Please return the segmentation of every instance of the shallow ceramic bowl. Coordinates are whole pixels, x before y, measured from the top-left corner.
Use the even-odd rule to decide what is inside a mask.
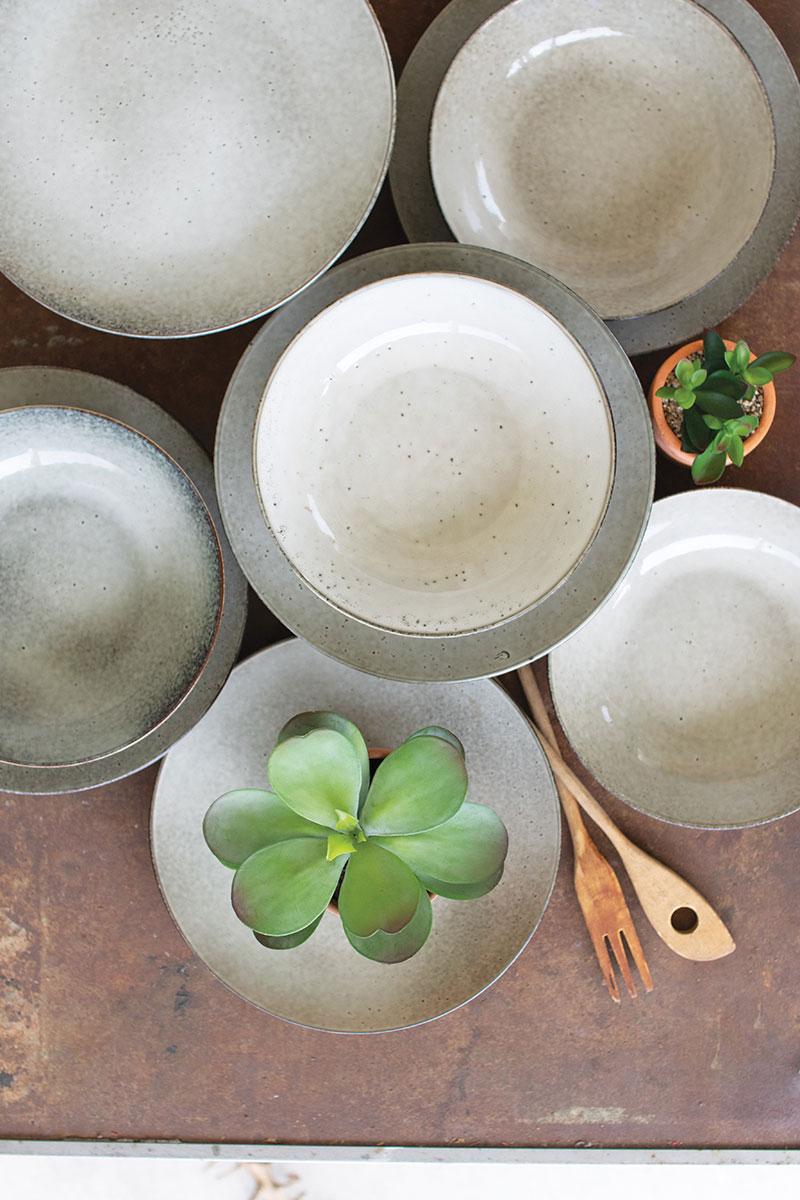
[[[379,627],[407,633],[454,635],[492,626],[532,606],[562,583],[588,548],[605,513],[614,471],[613,429],[603,387],[585,354],[564,327],[539,305],[510,288],[469,275],[425,273],[385,279],[357,290],[323,311],[293,340],[267,383],[255,433],[255,471],[266,517],[283,551],[303,579],[340,610]]]
[[[559,277],[599,311],[630,354],[688,340],[732,312],[770,270],[800,212],[800,87],[789,59],[771,29],[746,0],[470,0],[451,0],[423,35],[407,63],[398,90],[398,130],[390,177],[395,203],[410,241],[443,241],[447,236],[513,253]]]
[[[561,724],[576,752],[604,786],[644,812],[676,823],[721,828],[753,824],[784,815],[798,808],[797,780],[800,769],[800,509],[775,498],[755,492],[717,488],[679,495],[656,503],[637,560],[623,584],[593,619],[550,657],[551,688]]]
[[[223,603],[223,574],[220,548],[211,518],[199,493],[176,463],[151,441],[119,422],[76,408],[33,406],[0,412],[0,571],[4,597],[0,612],[0,762],[29,767],[57,767],[91,761],[117,752],[147,736],[182,703],[205,666],[217,635]]]
[[[528,722],[504,691],[492,681],[426,685],[386,682],[338,664],[297,639],[275,645],[239,665],[203,721],[166,756],[155,789],[151,821],[152,854],[162,892],[175,920],[192,949],[221,980],[242,997],[274,1015],[315,1028],[354,1033],[380,1032],[431,1020],[468,1001],[495,981],[524,948],[544,913],[554,882],[561,844],[558,804],[549,766]],[[264,787],[268,757],[282,725],[295,713],[312,709],[336,710],[355,720],[371,746],[395,745],[413,731],[435,721],[453,730],[465,745],[471,800],[488,804],[502,817],[509,834],[509,850],[502,881],[489,895],[468,903],[436,898],[432,933],[423,948],[406,962],[386,966],[359,956],[347,942],[338,916],[328,911],[311,939],[293,951],[266,951],[234,914],[230,899],[232,873],[214,859],[202,838],[204,812],[218,795],[235,787]]]
[[[203,0],[202,5],[152,0],[114,6],[99,0],[13,0],[3,5],[0,74],[0,193],[4,199],[0,269],[37,300],[75,320],[122,334],[165,337],[202,333],[244,322],[280,304],[324,270],[350,242],[373,204],[387,168],[394,123],[394,79],[383,36],[366,0]]]

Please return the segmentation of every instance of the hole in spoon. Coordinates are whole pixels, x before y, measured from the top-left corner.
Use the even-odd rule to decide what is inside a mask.
[[[692,909],[688,907],[679,907],[672,913],[671,920],[672,927],[678,932],[686,934],[692,933],[697,927],[699,923],[699,919],[697,913]]]

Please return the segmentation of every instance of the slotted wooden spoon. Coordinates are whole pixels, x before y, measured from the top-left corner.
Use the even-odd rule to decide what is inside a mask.
[[[594,797],[563,760],[557,747],[545,705],[531,666],[518,669],[518,675],[530,707],[536,729],[557,780],[568,789],[586,813],[605,834],[620,856],[645,914],[659,936],[677,954],[694,961],[710,961],[729,955],[735,948],[735,942],[719,916],[702,895],[675,872],[636,846],[616,825]]]

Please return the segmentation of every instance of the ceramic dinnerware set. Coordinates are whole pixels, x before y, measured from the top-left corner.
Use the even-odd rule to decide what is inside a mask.
[[[314,1027],[359,1031],[402,1027],[446,1013],[490,984],[525,946],[546,907],[559,859],[558,805],[552,777],[532,727],[490,678],[550,653],[551,688],[565,733],[598,780],[636,807],[668,821],[721,828],[771,819],[793,809],[800,722],[751,722],[733,757],[714,740],[719,687],[735,712],[794,710],[800,657],[800,519],[794,506],[757,493],[712,489],[652,504],[655,462],[650,417],[628,355],[694,335],[735,308],[773,265],[800,208],[800,91],[783,49],[746,0],[451,0],[421,38],[396,89],[381,26],[365,0],[207,0],[200,6],[153,0],[122,6],[13,0],[1,11],[0,270],[35,299],[72,320],[128,337],[175,338],[214,332],[277,310],[259,329],[231,379],[219,418],[214,465],[170,415],[118,383],[73,371],[29,367],[0,370],[0,789],[32,794],[74,791],[115,780],[166,754],[153,802],[153,856],[164,897],[185,937],[223,981],[268,1011]],[[447,717],[468,750],[472,798],[496,805],[511,835],[503,884],[474,906],[443,905],[431,945],[393,971],[338,956],[336,923],[291,955],[264,956],[230,911],[227,872],[211,870],[200,826],[208,803],[227,788],[260,785],[270,736],[304,707],[347,712],[378,746],[396,731]],[[332,265],[362,226],[389,171],[396,206],[411,242]],[[233,670],[245,617],[246,583],[300,639],[265,650]],[[742,623],[759,632],[721,682],[718,654]],[[732,127],[750,130],[745,160],[727,152]],[[338,984],[322,996],[308,983],[322,970]],[[697,639],[690,681],[679,648]]]

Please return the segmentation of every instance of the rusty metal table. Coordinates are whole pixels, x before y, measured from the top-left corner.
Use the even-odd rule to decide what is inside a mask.
[[[562,1158],[576,1148],[656,1148],[681,1155],[688,1148],[799,1148],[800,1131],[800,814],[759,829],[733,832],[696,832],[655,823],[606,797],[610,811],[644,847],[680,869],[711,898],[733,930],[739,947],[732,957],[709,965],[691,964],[669,953],[638,915],[656,987],[647,998],[612,1006],[604,990],[571,888],[571,854],[566,848],[553,899],[534,941],[496,987],[453,1015],[410,1032],[350,1040],[295,1028],[265,1016],[228,992],[188,950],[161,901],[148,853],[148,817],[155,767],[115,785],[72,796],[40,798],[0,795],[0,1140],[0,1149],[75,1149],[76,1139],[119,1152],[229,1154],[238,1157],[376,1157],[381,1146],[405,1147],[382,1155],[437,1158],[485,1153],[497,1158],[535,1158],[545,1146]],[[166,407],[210,450],[225,385],[255,325],[210,337],[171,342],[138,341],[92,332],[53,315],[0,279],[0,365],[37,364],[78,368],[120,380]],[[800,349],[800,237],[796,237],[769,278],[723,329],[747,337],[756,347]],[[800,502],[800,371],[779,380],[779,405],[773,433],[730,482]],[[376,0],[397,69],[444,0]],[[800,58],[800,4],[795,0],[757,0],[796,64]],[[403,241],[387,188],[351,253]],[[247,654],[283,635],[279,623],[253,598],[243,652]],[[687,472],[659,459],[658,495],[690,487]],[[637,362],[646,383],[659,356]]]

